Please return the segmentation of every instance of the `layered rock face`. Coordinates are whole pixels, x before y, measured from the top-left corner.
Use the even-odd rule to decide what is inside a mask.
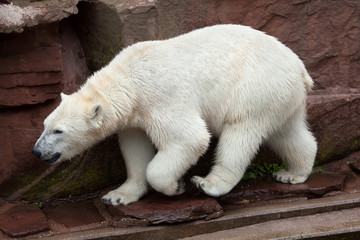
[[[68,21],[58,21],[78,11],[76,5],[77,1],[62,1],[56,4],[57,1],[50,1],[45,4],[29,1],[25,8],[14,4],[0,4],[0,31],[4,32],[0,34],[0,154],[1,158],[0,165],[0,185],[2,190],[9,188],[10,192],[15,191],[19,186],[5,184],[9,181],[26,184],[30,184],[34,179],[28,178],[31,173],[35,178],[49,167],[31,155],[31,149],[43,129],[42,123],[45,117],[58,105],[60,92],[74,92],[89,74],[80,42],[73,28]],[[38,13],[34,16],[29,13],[30,9],[37,9]],[[19,23],[15,14],[25,14],[19,18]],[[35,27],[22,29],[24,26],[35,26]],[[26,1],[20,1],[22,5]]]
[[[360,149],[360,3],[356,1],[276,0],[239,1],[229,0],[182,0],[134,0],[114,1],[110,0],[84,1],[32,1],[14,1],[14,5],[0,4],[0,90],[0,195],[14,199],[23,197],[34,199],[90,192],[125,178],[125,174],[119,150],[115,138],[110,138],[76,159],[72,162],[49,168],[30,154],[32,147],[42,130],[42,120],[57,106],[59,93],[63,91],[70,93],[76,90],[89,74],[87,66],[94,72],[106,64],[123,48],[139,41],[169,38],[204,26],[229,23],[248,25],[274,36],[293,50],[304,62],[315,83],[315,88],[308,100],[308,122],[318,141],[319,145],[317,160],[320,164],[338,159]],[[10,12],[15,16],[24,15],[21,22],[11,21]],[[69,22],[63,18],[78,12]],[[212,158],[211,153],[204,158]]]

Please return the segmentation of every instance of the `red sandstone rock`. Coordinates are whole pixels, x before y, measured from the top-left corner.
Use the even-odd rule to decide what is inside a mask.
[[[328,162],[333,159],[346,155],[359,149],[360,145],[359,137],[360,135],[360,129],[358,125],[360,121],[360,94],[341,94],[322,93],[313,95],[308,98],[308,120],[311,124],[311,127],[318,142],[318,146],[317,161],[321,164]]]
[[[339,2],[296,0],[288,1],[280,0],[268,1],[264,0],[247,2],[241,1],[224,0],[220,2],[214,1],[210,1],[206,9],[206,24],[223,23],[239,23],[250,26],[264,31],[276,37],[288,46],[303,59],[311,75],[315,80],[317,84],[317,88],[324,88],[340,86],[355,88],[359,88],[360,82],[358,77],[360,73],[359,60],[360,53],[359,46],[360,21],[359,23],[360,3],[348,0]]]
[[[12,55],[2,56],[0,59],[0,63],[1,67],[0,70],[0,74],[22,73],[33,72],[56,72],[62,70],[62,60],[61,45],[58,43],[48,43],[53,45],[51,46],[44,46],[34,49],[30,52],[23,53],[18,55]]]
[[[47,100],[56,98],[62,89],[61,83],[64,77],[63,70],[63,62],[62,45],[58,42],[59,34],[57,30],[60,26],[57,24],[46,26],[42,26],[37,29],[33,29],[20,34],[14,35],[8,38],[0,39],[1,44],[0,51],[0,107],[8,107],[26,105],[31,105],[45,102]]]
[[[308,197],[320,197],[326,193],[329,192],[343,189],[346,175],[337,173],[316,173],[311,175],[305,183],[301,184],[286,184],[273,181],[244,182],[242,182],[229,193],[219,198],[220,201],[226,203],[243,203],[268,200],[285,197],[299,197],[303,196]]]
[[[48,223],[43,213],[39,208],[34,205],[26,205],[18,204],[13,206],[5,212],[0,215],[0,229],[6,234],[11,237],[21,237],[45,231],[49,229]]]
[[[343,159],[322,165],[323,170],[327,172],[338,172],[346,175],[346,180],[344,186],[343,192],[348,193],[356,193],[360,192],[360,176],[351,169],[348,164],[351,163],[359,162],[360,160],[360,152],[356,152]]]
[[[29,73],[18,73],[6,74],[0,75],[0,89],[10,89],[18,87],[25,87],[38,86],[45,85],[58,84],[62,81],[63,77],[62,75],[57,72],[31,72]]]
[[[158,193],[151,193],[139,201],[125,206],[109,206],[108,209],[111,215],[115,218],[120,220],[124,217],[130,217],[138,219],[146,219],[152,224],[169,223],[182,222],[191,220],[207,218],[207,220],[222,216],[222,209],[215,199],[207,197],[208,198],[194,197],[186,194],[173,197],[167,197]]]

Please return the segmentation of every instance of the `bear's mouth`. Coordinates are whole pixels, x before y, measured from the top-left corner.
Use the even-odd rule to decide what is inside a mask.
[[[53,164],[54,163],[60,158],[61,154],[62,153],[56,153],[49,159],[44,159],[45,162],[49,164]]]

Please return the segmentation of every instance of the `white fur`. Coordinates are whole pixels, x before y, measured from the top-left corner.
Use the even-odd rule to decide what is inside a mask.
[[[207,194],[214,196],[226,194],[240,181],[246,169],[262,143],[266,143],[288,163],[287,169],[277,173],[277,180],[283,182],[300,183],[306,180],[311,171],[317,148],[316,141],[306,125],[306,115],[305,110],[306,94],[311,88],[313,83],[300,59],[288,48],[274,38],[245,26],[235,25],[218,25],[197,30],[168,40],[141,42],[124,49],[110,64],[94,74],[80,90],[70,96],[64,96],[61,104],[46,120],[44,135],[50,135],[55,128],[61,128],[65,131],[58,140],[58,146],[52,142],[42,144],[43,151],[52,152],[45,146],[50,146],[62,154],[59,160],[70,158],[114,132],[119,132],[119,141],[128,172],[128,179],[122,186],[103,197],[105,202],[113,205],[130,203],[136,201],[147,192],[147,182],[155,189],[168,195],[174,195],[184,192],[181,177],[198,159],[207,149],[210,139],[210,134],[219,138],[215,165],[207,177],[193,177],[193,182]],[[156,156],[152,144],[158,149]]]

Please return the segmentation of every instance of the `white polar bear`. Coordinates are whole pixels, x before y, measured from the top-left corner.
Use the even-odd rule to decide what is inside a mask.
[[[186,172],[208,148],[211,135],[219,138],[215,163],[211,171],[205,178],[195,176],[191,179],[202,191],[211,196],[218,196],[228,193],[241,179],[250,162],[263,142],[267,144],[288,164],[286,170],[279,171],[276,175],[278,182],[303,183],[311,172],[317,148],[315,139],[307,127],[305,106],[307,92],[311,90],[313,83],[302,62],[292,51],[274,38],[249,27],[238,25],[218,25],[197,30],[168,40],[143,42],[135,44],[125,49],[106,66],[91,76],[78,92],[68,96],[62,94],[62,102],[44,121],[45,130],[33,149],[33,153],[50,164],[71,158],[113,133],[118,132],[120,146],[126,165],[128,178],[122,186],[102,197],[105,203],[114,205],[130,203],[136,201],[146,193],[148,183],[156,190],[167,195],[175,195],[184,192],[184,185],[181,179]]]

